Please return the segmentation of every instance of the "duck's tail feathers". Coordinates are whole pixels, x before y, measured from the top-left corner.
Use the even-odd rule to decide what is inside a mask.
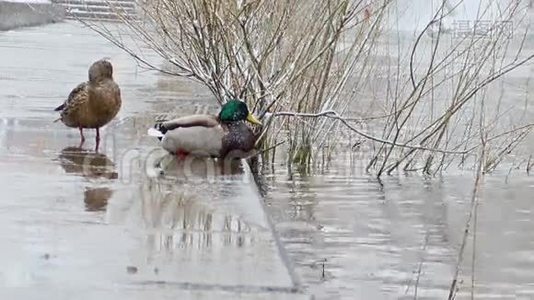
[[[62,104],[54,109],[54,111],[62,111],[65,107],[65,103]]]
[[[147,131],[147,133],[150,137],[151,136],[158,138],[161,142],[161,140],[164,136],[164,132],[160,129],[160,125],[159,127],[158,124],[153,128],[149,128]]]
[[[159,122],[155,124],[153,128],[149,128],[148,131],[148,135],[156,137],[161,141],[164,136],[168,130],[163,124],[162,122]]]
[[[62,118],[61,117],[57,119],[52,122],[55,123],[61,120]]]
[[[160,138],[164,136],[164,134],[160,131],[155,128],[149,128],[147,132],[149,136],[157,137]]]

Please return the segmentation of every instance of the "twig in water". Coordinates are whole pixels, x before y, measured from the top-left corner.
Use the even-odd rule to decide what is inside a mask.
[[[266,149],[264,149],[260,151],[258,151],[246,157],[245,159],[250,159],[250,158],[258,156],[275,148],[285,143],[285,141],[282,141]]]
[[[355,133],[373,141],[394,146],[412,149],[418,150],[422,150],[441,153],[448,154],[465,154],[468,152],[460,151],[453,151],[431,148],[418,145],[411,145],[387,140],[376,137],[362,131],[356,128],[349,123],[346,118],[340,116],[337,112],[332,110],[327,110],[316,114],[308,113],[286,112],[279,112],[273,113],[273,116],[282,116],[301,117],[314,118],[321,117],[325,117],[339,120],[347,127]]]
[[[423,257],[420,262],[418,267],[416,280],[415,284],[414,299],[417,299],[418,295],[418,286],[419,284],[422,271],[422,269],[424,261],[424,257]],[[424,245],[422,250],[423,254],[423,256],[425,252],[428,245],[430,233],[428,229],[426,233]]]
[[[474,213],[473,222],[473,247],[472,251],[471,272],[471,299],[474,300],[475,288],[475,278],[476,256],[477,234],[478,212],[478,205],[479,205],[478,201],[475,201]]]
[[[467,242],[468,237],[471,225],[471,220],[473,219],[473,215],[476,215],[477,211],[478,199],[480,187],[481,182],[484,175],[483,170],[484,166],[485,152],[485,139],[482,140],[483,145],[478,163],[477,172],[472,193],[471,198],[471,207],[466,223],[463,237],[460,249],[458,254],[458,258],[456,266],[455,272],[450,288],[449,293],[448,300],[454,299],[456,288],[457,290],[458,278],[461,264],[463,260],[463,256]],[[474,283],[474,278],[472,277],[473,285]]]
[[[325,280],[326,277],[325,272],[325,264],[327,260],[326,258],[322,260],[322,270],[321,279],[324,280]]]
[[[526,171],[528,176],[529,174],[530,176],[530,171],[532,167],[534,164],[534,162],[530,162],[532,161],[532,153],[529,157],[527,164]]]

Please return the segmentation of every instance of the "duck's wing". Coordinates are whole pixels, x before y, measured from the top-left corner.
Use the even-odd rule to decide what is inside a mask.
[[[156,137],[162,142],[161,146],[169,152],[174,154],[182,152],[189,153],[198,156],[219,156],[222,145],[222,140],[225,133],[223,129],[220,125],[215,116],[209,115],[191,115],[155,124],[155,127],[148,130],[148,134]]]
[[[156,123],[153,128],[148,129],[148,133],[150,136],[154,136],[161,140],[162,137],[169,131],[179,128],[202,127],[206,128],[210,128],[218,126],[219,124],[216,117],[212,115],[202,114],[196,114],[182,117],[175,119]]]
[[[88,84],[89,83],[85,82],[80,84],[71,91],[67,99],[64,103],[59,106],[55,108],[55,111],[59,111],[63,114],[68,114],[69,111],[76,110],[76,108],[84,103],[88,101]]]
[[[202,114],[195,115],[190,115],[167,121],[161,123],[163,127],[167,130],[172,130],[181,127],[194,127],[198,126],[203,127],[214,127],[220,125],[216,117],[212,115]]]

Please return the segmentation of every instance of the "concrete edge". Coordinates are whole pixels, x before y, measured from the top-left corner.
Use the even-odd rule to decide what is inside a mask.
[[[303,293],[301,281],[296,272],[294,265],[287,252],[271,218],[265,203],[261,194],[258,186],[253,174],[252,169],[247,160],[242,160],[242,164],[246,175],[249,177],[251,186],[254,189],[261,206],[264,212],[265,218],[272,235],[281,259],[291,279],[293,286],[291,290],[292,293]]]
[[[64,20],[66,11],[61,7],[51,3],[31,3],[9,2],[0,0],[0,31],[4,31],[22,27],[33,26],[59,22]]]

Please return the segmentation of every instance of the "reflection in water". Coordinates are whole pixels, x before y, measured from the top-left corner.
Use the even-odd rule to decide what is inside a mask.
[[[223,176],[236,177],[235,175],[243,175],[243,167],[240,160],[222,160],[207,158],[189,156],[184,159],[185,160],[179,159],[172,155],[167,155],[160,161],[160,166],[163,170],[166,176],[173,176],[177,178],[190,179],[194,178],[204,180],[219,180]]]
[[[114,164],[106,155],[78,147],[68,147],[63,149],[59,155],[58,159],[61,166],[65,171],[65,172],[80,175],[88,179],[95,179],[99,178],[110,179],[118,179],[118,174],[115,170]],[[102,211],[106,209],[107,204],[113,193],[111,189],[107,187],[95,187],[90,185],[85,188],[84,195],[84,202],[87,211]]]
[[[263,179],[270,187],[265,200],[288,252],[295,263],[306,291],[320,299],[337,299],[357,294],[359,299],[446,299],[456,267],[458,253],[470,207],[470,196],[473,179],[468,176],[457,175],[449,177],[425,178],[417,176],[386,176],[382,183],[366,176],[352,176],[343,172],[347,164],[335,162],[327,172],[286,174],[283,166],[277,165],[274,173],[266,175]],[[533,299],[534,259],[532,254],[534,223],[534,202],[530,201],[534,186],[530,178],[516,178],[509,182],[500,176],[487,176],[482,190],[477,220],[476,253],[473,257],[473,239],[469,238],[461,268],[459,299],[469,298],[471,289],[471,259],[475,258],[475,295],[481,299]]]
[[[142,213],[145,224],[150,230],[146,240],[149,251],[154,254],[160,251],[172,253],[177,249],[191,248],[202,249],[209,249],[215,245],[226,247],[241,247],[254,241],[250,234],[252,230],[250,226],[238,217],[227,212],[220,211],[212,205],[219,196],[217,184],[205,182],[192,185],[186,181],[179,181],[174,178],[165,177],[155,180],[149,179],[141,186],[142,204]]]
[[[233,246],[242,247],[246,242],[245,234],[251,232],[251,227],[236,216],[226,213],[217,214],[208,204],[210,200],[224,197],[235,197],[230,186],[237,180],[243,178],[243,168],[241,160],[217,160],[209,158],[187,157],[184,161],[168,154],[161,162],[161,166],[164,171],[165,178],[157,180],[149,180],[145,186],[143,196],[143,213],[148,226],[155,228],[164,228],[172,231],[172,233],[161,238],[151,237],[149,243],[158,243],[158,247],[162,247],[166,249],[195,247],[200,248],[208,248],[212,246],[212,233],[220,233],[221,241],[224,246]],[[187,190],[194,190],[194,193],[187,193]]]
[[[87,187],[84,193],[84,201],[87,211],[101,211],[105,210],[107,204],[112,195],[112,190],[106,187],[95,188],[91,188]]]
[[[419,179],[399,181],[390,177],[384,182],[378,182],[369,178],[341,176],[334,171],[321,174],[294,174],[290,177],[280,172],[266,179],[274,187],[267,196],[266,200],[283,240],[301,275],[305,286],[309,292],[320,298],[337,298],[362,291],[365,299],[379,299],[399,296],[399,292],[413,298],[416,284],[420,293],[433,296],[446,294],[450,276],[448,267],[456,259],[449,240],[448,215],[446,200],[452,193],[445,193],[441,182],[426,182]],[[419,268],[425,273],[419,280],[416,275]]]
[[[68,173],[74,173],[79,174],[87,178],[97,178],[101,177],[111,179],[118,179],[118,174],[114,169],[114,164],[106,155],[78,147],[67,147],[62,150],[59,156],[59,161],[63,169]]]

